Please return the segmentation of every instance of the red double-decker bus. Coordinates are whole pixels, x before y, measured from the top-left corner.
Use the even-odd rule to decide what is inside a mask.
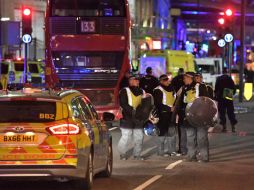
[[[118,98],[119,86],[121,79],[130,68],[129,52],[130,42],[130,18],[127,0],[47,0],[46,27],[46,82],[49,87],[59,86],[64,87],[78,89],[88,96],[92,102],[96,105],[99,111],[114,111],[119,110]],[[113,112],[117,115],[119,112]]]

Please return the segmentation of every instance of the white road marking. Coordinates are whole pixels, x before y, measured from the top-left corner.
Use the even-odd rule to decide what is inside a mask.
[[[172,163],[165,168],[166,170],[170,170],[177,166],[179,164],[183,162],[183,160],[179,160],[177,161],[173,163]]]
[[[142,184],[134,189],[135,190],[143,190],[150,185],[162,177],[162,175],[157,175],[153,177]]]
[[[114,128],[110,128],[109,131],[112,131],[117,129],[119,127],[112,127]]]
[[[154,146],[150,148],[149,148],[142,152],[142,155],[146,155],[147,154],[151,151],[157,147],[158,146]]]

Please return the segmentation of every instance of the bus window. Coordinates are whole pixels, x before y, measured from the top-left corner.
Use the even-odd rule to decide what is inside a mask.
[[[82,67],[91,68],[110,68],[119,69],[121,68],[121,64],[123,60],[123,53],[99,52],[87,53],[69,52],[71,53],[54,52],[53,56],[54,58],[55,67],[57,68],[70,67],[79,67],[84,68]]]
[[[52,16],[105,16],[103,17],[112,16],[122,17],[126,15],[125,10],[125,4],[124,0],[116,0],[118,1],[112,0],[85,0],[87,1],[81,0],[71,0],[73,1],[67,0],[52,0]]]

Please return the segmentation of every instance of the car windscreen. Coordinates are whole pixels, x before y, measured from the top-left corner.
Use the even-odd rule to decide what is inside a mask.
[[[16,101],[0,101],[0,113],[1,117],[0,118],[0,122],[25,122],[42,123],[46,122],[55,121],[56,119],[56,102],[36,101],[27,101],[21,100],[23,101],[18,101],[14,100]]]
[[[214,66],[210,65],[199,65],[197,66],[201,69],[202,73],[207,73],[214,74],[215,73],[214,68]]]
[[[28,63],[29,71],[32,73],[39,73],[38,65],[36,64],[34,64],[30,63],[29,65]]]
[[[20,63],[15,63],[15,71],[22,71],[23,73],[24,69],[24,64]]]
[[[8,74],[8,64],[1,63],[1,74]]]
[[[51,3],[52,10],[51,15],[54,16],[92,16],[94,17],[101,16],[108,17],[106,16],[122,17],[126,15],[125,6],[125,1],[123,0],[52,0]]]

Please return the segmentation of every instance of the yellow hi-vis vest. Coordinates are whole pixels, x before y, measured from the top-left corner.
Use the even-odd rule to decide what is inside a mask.
[[[187,91],[185,96],[184,97],[184,103],[188,103],[186,104],[194,102],[195,99],[199,97],[199,84],[197,83],[194,88],[191,89]]]
[[[175,101],[175,97],[176,98],[174,93],[173,91],[169,92],[165,90],[160,86],[159,86],[156,88],[154,89],[159,89],[163,94],[162,104],[170,107],[173,107]]]
[[[143,90],[143,94],[139,95],[140,96],[136,96],[131,92],[130,88],[126,87],[128,88],[125,88],[127,93],[128,100],[128,104],[135,109],[141,104],[142,96],[144,93],[144,92]]]

